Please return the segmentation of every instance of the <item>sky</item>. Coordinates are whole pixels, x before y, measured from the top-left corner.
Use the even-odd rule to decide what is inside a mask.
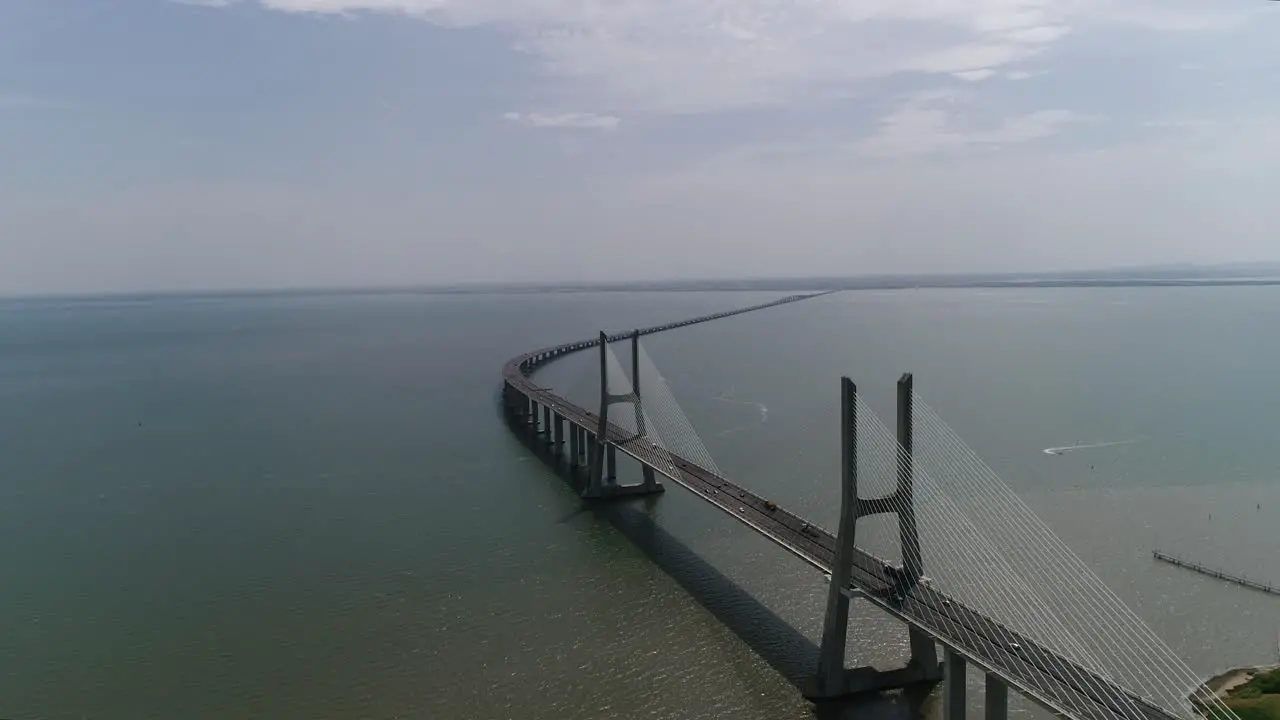
[[[1280,3],[1263,0],[0,0],[0,295],[33,293],[958,272],[1046,271],[1156,263],[1280,259],[1280,50]]]

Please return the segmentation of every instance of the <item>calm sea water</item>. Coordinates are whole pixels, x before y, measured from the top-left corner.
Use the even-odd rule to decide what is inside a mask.
[[[811,669],[825,590],[820,576],[681,491],[626,505],[587,509],[509,435],[495,406],[503,360],[532,347],[765,301],[771,293],[562,294],[534,295],[395,295],[0,303],[0,718],[521,718],[812,718],[815,714],[791,683]],[[1141,289],[851,292],[652,336],[644,343],[721,468],[732,477],[830,526],[835,519],[838,377],[849,374],[886,419],[899,373],[914,371],[918,390],[1099,575],[1198,672],[1275,660],[1280,600],[1152,562],[1154,547],[1280,582],[1280,415],[1275,364],[1280,345],[1280,291],[1268,288]],[[888,666],[901,659],[904,631],[873,612],[862,612],[850,643],[858,660]],[[592,357],[554,363],[539,380],[574,393],[590,392]],[[890,700],[858,707],[856,717],[904,717],[908,703]],[[1043,448],[1121,439],[1130,443],[1049,457]]]

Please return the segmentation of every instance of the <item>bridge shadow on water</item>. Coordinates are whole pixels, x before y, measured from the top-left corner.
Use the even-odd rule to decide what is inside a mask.
[[[667,492],[662,495],[587,502],[554,521],[566,523],[587,515],[612,526],[713,616],[799,690],[816,670],[818,655],[817,645],[669,532],[660,527],[653,518],[653,510],[666,494],[678,494],[682,491],[669,483]],[[930,691],[919,689],[812,704],[812,715],[817,720],[912,720],[939,716],[936,703],[930,699]],[[544,444],[513,428],[525,447],[536,455],[544,465],[576,492],[582,491],[583,478],[570,470],[562,458],[549,452]]]
[[[795,687],[800,689],[817,667],[818,649],[816,644],[678,539],[655,523],[652,513],[662,496],[583,503],[574,510],[557,519],[557,523],[567,523],[586,516],[605,522],[626,538],[698,603]],[[812,704],[813,717],[818,720],[911,720],[935,714],[928,690],[865,696],[841,701]],[[556,473],[574,487],[576,481],[561,470]]]
[[[651,513],[654,505],[663,500],[658,496],[585,504],[563,520],[587,513],[606,522],[624,536],[660,569],[798,690],[811,677],[817,666],[818,648],[816,644],[654,521]],[[812,704],[813,717],[819,720],[908,720],[922,717],[930,710],[929,693],[918,691],[867,696],[839,701]]]

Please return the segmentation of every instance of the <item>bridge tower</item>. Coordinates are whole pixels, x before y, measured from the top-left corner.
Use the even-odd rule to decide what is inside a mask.
[[[847,376],[841,379],[841,434],[842,497],[840,515],[817,672],[804,693],[812,699],[830,699],[857,694],[936,683],[944,677],[933,639],[914,627],[909,627],[910,659],[905,667],[886,672],[867,666],[848,670],[845,665],[850,599],[860,594],[851,584],[857,522],[859,518],[880,514],[897,514],[903,563],[901,567],[886,567],[886,596],[908,592],[921,579],[922,565],[913,494],[912,429],[912,376],[904,373],[897,386],[897,427],[898,453],[896,489],[890,495],[869,499],[858,497],[857,388]]]
[[[583,498],[601,498],[659,493],[666,489],[657,480],[653,469],[647,464],[642,465],[643,479],[641,483],[630,485],[618,485],[617,480],[616,445],[609,441],[608,409],[613,404],[628,404],[632,405],[638,436],[642,438],[647,434],[640,392],[639,361],[639,346],[640,330],[631,332],[631,362],[632,370],[631,393],[611,394],[609,386],[609,336],[602,331],[599,336],[600,387],[600,407],[598,415],[599,422],[595,436],[589,440],[591,444],[589,455],[591,459],[587,481],[582,493]]]

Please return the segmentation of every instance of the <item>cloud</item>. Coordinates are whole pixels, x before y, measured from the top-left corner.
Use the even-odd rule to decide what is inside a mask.
[[[881,120],[878,130],[870,136],[854,144],[853,149],[860,154],[871,157],[889,157],[918,156],[978,149],[995,149],[1002,146],[1024,143],[1053,136],[1069,125],[1094,119],[1062,109],[1047,109],[1006,117],[985,127],[962,122],[953,108],[959,103],[956,95],[934,92],[909,98]]]
[[[953,74],[957,77],[963,80],[971,82],[977,82],[991,77],[995,75],[995,71],[991,69],[978,69],[976,70],[963,71]]]
[[[686,113],[801,102],[868,80],[904,73],[928,73],[974,79],[987,73],[1015,72],[1016,65],[1047,50],[1081,28],[1111,24],[1165,31],[1211,29],[1223,26],[1233,10],[1215,10],[1183,0],[902,0],[257,0],[263,6],[283,12],[335,14],[396,13],[448,27],[494,27],[512,36],[516,48],[535,58],[544,74],[594,101],[630,111]]]
[[[553,114],[508,112],[503,115],[504,120],[538,128],[569,128],[611,131],[616,129],[621,119],[615,116],[590,113],[573,112]]]

